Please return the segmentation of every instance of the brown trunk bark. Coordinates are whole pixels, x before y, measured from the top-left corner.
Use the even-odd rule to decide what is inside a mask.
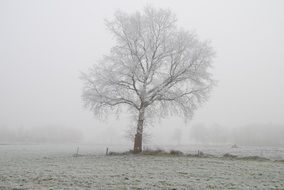
[[[142,151],[142,134],[137,133],[135,134],[134,143],[134,150],[133,150],[135,154],[143,152]]]
[[[137,125],[137,131],[135,135],[134,142],[134,150],[133,148],[134,153],[141,153],[142,151],[142,136],[143,132],[144,118],[145,108],[142,107],[139,111],[139,113]]]

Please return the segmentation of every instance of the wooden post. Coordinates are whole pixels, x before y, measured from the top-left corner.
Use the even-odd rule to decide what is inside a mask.
[[[79,155],[79,147],[77,147],[76,153],[73,155],[76,157],[80,156]]]

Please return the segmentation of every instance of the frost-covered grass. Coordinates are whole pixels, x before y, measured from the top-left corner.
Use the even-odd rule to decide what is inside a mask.
[[[284,189],[284,163],[279,162],[215,158],[217,157],[205,158],[182,156],[164,156],[142,155],[128,155],[108,156],[92,154],[83,152],[81,156],[73,157],[74,147],[61,148],[57,146],[48,147],[44,146],[9,146],[0,146],[0,189]]]

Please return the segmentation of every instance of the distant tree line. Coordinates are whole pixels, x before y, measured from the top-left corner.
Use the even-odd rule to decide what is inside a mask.
[[[191,126],[190,140],[191,139],[199,143],[209,143],[222,144],[227,143],[241,145],[265,146],[284,146],[284,125],[268,124],[250,124],[238,127],[231,128],[227,126],[223,126],[216,124],[212,126],[201,124]]]
[[[14,127],[0,126],[0,143],[67,143],[78,142],[82,140],[82,133],[79,131],[73,128],[57,126],[33,127],[29,128],[23,127]]]

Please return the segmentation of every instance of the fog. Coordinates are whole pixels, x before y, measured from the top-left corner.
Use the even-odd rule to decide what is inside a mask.
[[[106,144],[132,144],[126,136],[132,123],[125,112],[119,118],[114,114],[103,120],[95,118],[92,112],[83,107],[81,97],[83,85],[79,77],[81,71],[85,71],[108,53],[115,41],[105,27],[104,19],[111,19],[116,10],[124,11],[129,13],[142,10],[145,6],[150,5],[159,8],[169,8],[176,14],[179,26],[187,30],[195,31],[201,40],[210,40],[216,54],[212,70],[213,77],[218,81],[208,101],[199,108],[191,121],[185,122],[179,117],[169,117],[154,123],[146,131],[148,144],[156,144],[225,143],[229,144],[275,146],[284,146],[284,122],[283,111],[284,103],[283,99],[284,95],[283,75],[284,71],[284,2],[280,0],[268,1],[253,0],[231,1],[220,0],[214,1],[183,1],[157,0],[153,1],[135,0],[75,1],[71,0],[49,1],[26,0],[26,1],[0,0],[0,142],[82,142],[88,142]]]

